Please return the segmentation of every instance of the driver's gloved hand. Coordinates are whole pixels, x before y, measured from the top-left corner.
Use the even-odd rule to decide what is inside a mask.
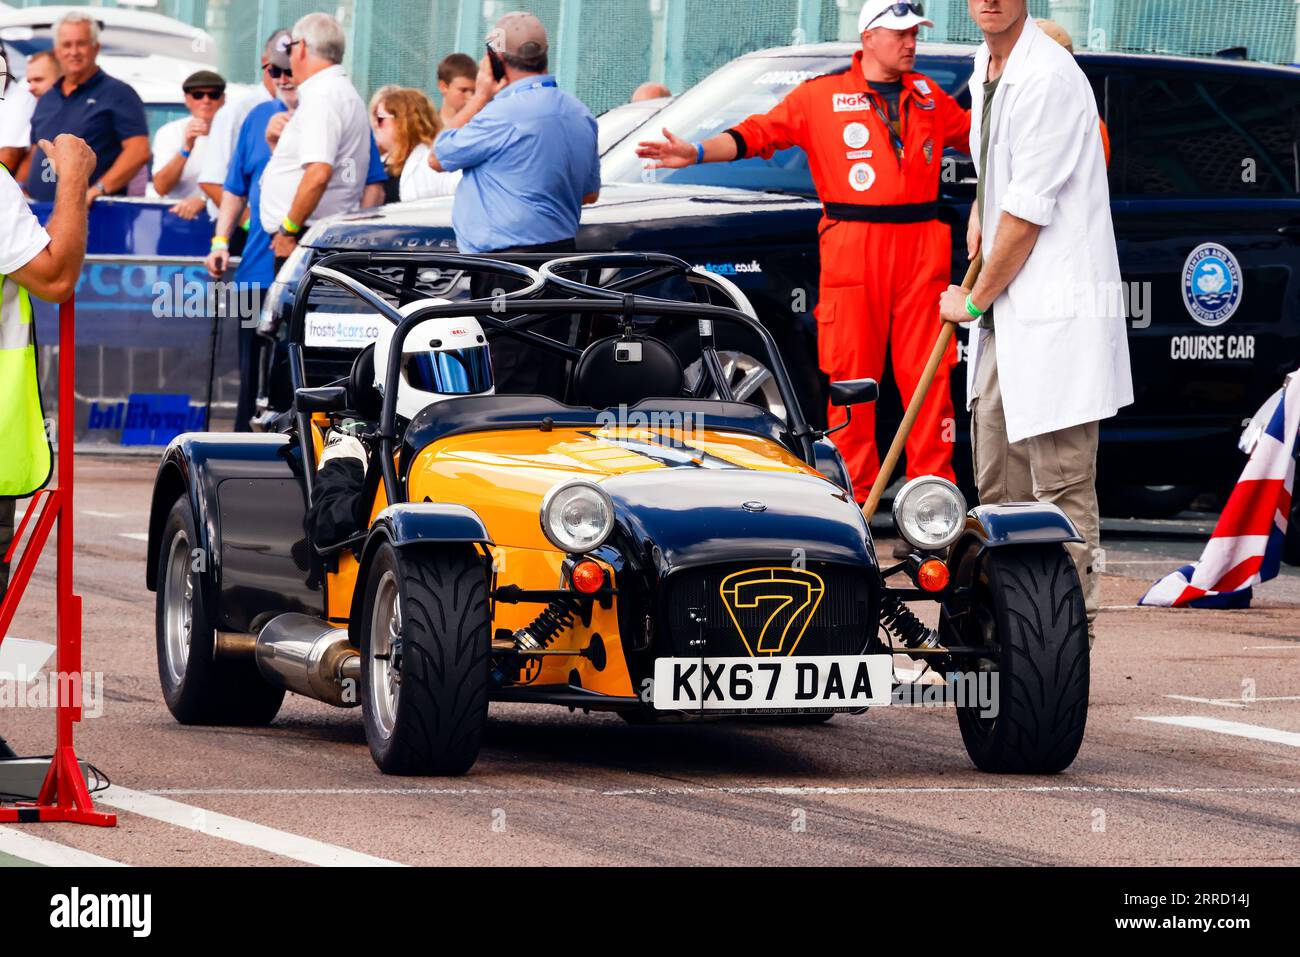
[[[305,517],[305,531],[313,545],[324,547],[342,542],[365,528],[368,505],[363,499],[368,454],[364,445],[355,435],[332,428],[326,435],[324,449],[318,463],[312,504]]]

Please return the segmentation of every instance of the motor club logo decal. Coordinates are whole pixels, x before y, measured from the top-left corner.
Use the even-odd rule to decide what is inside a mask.
[[[1206,243],[1194,248],[1185,262],[1183,273],[1183,299],[1189,314],[1201,325],[1212,327],[1221,325],[1233,315],[1240,303],[1244,290],[1244,279],[1237,259],[1227,248],[1216,243]]]
[[[853,189],[859,192],[865,192],[873,186],[876,176],[873,167],[865,162],[858,162],[849,171],[849,182]]]
[[[789,656],[794,652],[823,598],[825,589],[823,578],[813,572],[787,567],[764,567],[735,572],[725,577],[720,584],[720,596],[750,656]]]

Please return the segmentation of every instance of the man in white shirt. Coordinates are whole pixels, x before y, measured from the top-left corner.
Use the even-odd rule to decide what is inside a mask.
[[[0,90],[0,150],[0,163],[13,174],[15,179],[22,180],[20,169],[31,145],[30,124],[38,99],[60,78],[61,70],[53,52],[47,50],[36,53],[27,60],[25,82],[19,82],[7,77],[7,88]]]
[[[261,81],[254,90],[226,103],[213,119],[208,137],[208,143],[198,177],[199,185],[210,201],[220,208],[224,184],[242,125],[253,108],[276,98],[277,91],[275,79],[283,73],[291,73],[288,52],[290,37],[289,30],[280,29],[273,33],[264,46],[261,58]]]
[[[305,226],[312,220],[352,211],[361,206],[369,166],[371,134],[366,107],[341,65],[347,39],[337,20],[320,12],[302,17],[293,27],[290,48],[291,64],[299,95],[299,106],[283,129],[263,176],[260,214],[263,228],[273,235],[272,248],[278,264],[291,255]]]
[[[177,201],[170,211],[185,220],[193,220],[203,208],[206,200],[210,217],[216,219],[217,209],[199,188],[199,174],[209,139],[209,134],[213,118],[225,103],[225,81],[218,73],[201,69],[187,78],[182,85],[189,117],[182,117],[163,125],[156,133],[152,145],[153,160],[151,185],[148,195]]]
[[[986,262],[973,289],[950,286],[941,299],[941,318],[953,322],[982,321],[971,332],[967,366],[976,480],[982,503],[1036,500],[1058,504],[1086,541],[1068,546],[1084,591],[1090,645],[1099,601],[1099,516],[1095,486],[1099,423],[1133,401],[1124,304],[1097,108],[1091,87],[1072,55],[1040,30],[1027,13],[1025,0],[969,0],[971,15],[984,34],[970,83],[972,98],[971,154],[977,161],[983,208],[974,204],[967,248],[972,259],[983,244]]]

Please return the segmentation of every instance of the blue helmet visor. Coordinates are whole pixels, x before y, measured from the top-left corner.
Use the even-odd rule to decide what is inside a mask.
[[[489,350],[487,344],[466,348],[409,355],[406,359],[406,377],[411,386],[422,391],[446,395],[469,395],[487,392],[492,386],[492,376]]]

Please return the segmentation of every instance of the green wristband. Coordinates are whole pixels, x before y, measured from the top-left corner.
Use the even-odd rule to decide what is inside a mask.
[[[974,305],[971,295],[968,295],[965,301],[965,308],[969,315],[974,319],[978,319],[982,317],[987,310],[981,310]]]

